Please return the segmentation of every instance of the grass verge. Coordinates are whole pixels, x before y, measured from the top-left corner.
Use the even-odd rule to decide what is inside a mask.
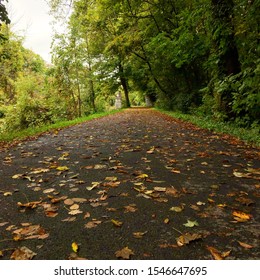
[[[255,146],[260,147],[260,140],[259,127],[253,128],[247,128],[237,127],[235,124],[229,123],[218,122],[213,120],[209,117],[205,117],[187,114],[185,114],[178,112],[167,111],[160,109],[155,109],[163,113],[173,117],[181,120],[190,122],[202,128],[207,129],[211,131],[224,134],[228,134],[237,138],[245,142],[250,145],[254,145]]]
[[[97,113],[87,116],[68,121],[62,121],[52,124],[45,125],[38,127],[27,128],[27,129],[16,131],[7,132],[0,134],[0,142],[7,142],[5,143],[11,142],[15,140],[23,140],[27,138],[39,135],[43,133],[58,129],[60,129],[64,128],[78,124],[98,118],[113,114],[114,114],[121,111],[122,110],[114,110],[107,112]]]

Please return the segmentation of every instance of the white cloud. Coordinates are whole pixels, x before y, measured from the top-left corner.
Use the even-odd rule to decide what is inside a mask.
[[[30,49],[41,56],[45,61],[51,62],[50,49],[52,38],[51,17],[48,13],[49,9],[48,5],[45,0],[9,0],[8,6],[9,17],[10,17],[14,32],[25,37],[24,47]]]

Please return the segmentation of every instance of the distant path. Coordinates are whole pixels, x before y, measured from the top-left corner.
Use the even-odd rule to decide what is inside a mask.
[[[259,221],[259,183],[260,171],[259,150],[248,148],[234,139],[217,135],[174,119],[150,109],[130,109],[123,112],[94,120],[42,136],[35,140],[26,142],[0,153],[0,255],[0,259],[19,258],[50,259],[69,259],[73,258],[104,259],[130,258],[135,259],[211,259],[215,258],[238,259],[259,259]]]

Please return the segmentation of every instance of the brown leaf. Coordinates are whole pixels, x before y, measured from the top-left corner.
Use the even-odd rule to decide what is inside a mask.
[[[54,204],[67,199],[67,196],[64,196],[56,198],[50,197],[51,199],[51,203],[53,203]]]
[[[110,182],[104,182],[103,185],[104,187],[108,187],[115,188],[119,186],[120,184],[120,182],[118,181],[114,182],[112,181]]]
[[[126,247],[121,250],[116,251],[116,253],[115,253],[117,258],[130,259],[131,255],[134,255],[134,252],[130,249],[127,247]]]
[[[25,203],[18,202],[17,205],[21,207],[29,208],[33,209],[37,207],[37,205],[41,204],[43,202],[41,201],[35,201],[31,202]]]
[[[64,204],[68,206],[69,206],[74,204],[74,200],[70,199],[66,199],[65,201],[64,199]]]
[[[127,206],[124,206],[125,210],[125,213],[131,212],[132,213],[136,212],[138,209],[137,209],[135,204],[131,204]]]
[[[195,234],[186,233],[180,236],[176,239],[178,247],[179,246],[183,246],[188,244],[193,241],[198,240],[202,238],[203,237],[199,234],[193,233]]]
[[[167,188],[166,191],[166,195],[175,196],[173,197],[178,197],[179,196],[179,192],[176,188],[172,187],[171,188]]]
[[[24,245],[23,247],[16,249],[11,256],[10,259],[19,260],[31,260],[34,256],[38,255],[26,247]]]
[[[86,226],[84,227],[89,229],[97,227],[97,226],[103,222],[97,220],[93,220],[89,222],[85,225]]]
[[[69,212],[67,213],[70,215],[77,215],[83,213],[81,210],[77,209],[76,210],[72,210]]]
[[[78,210],[80,206],[78,204],[74,204],[69,207],[71,211],[72,210]]]
[[[240,241],[238,241],[239,245],[246,249],[251,249],[255,247],[253,246],[248,244]]]
[[[215,248],[210,246],[206,246],[207,249],[211,254],[214,258],[216,260],[223,260],[223,257],[222,257],[220,252]]]
[[[76,219],[76,217],[70,217],[63,219],[62,222],[74,222]]]
[[[56,190],[54,188],[50,188],[45,190],[44,189],[43,193],[46,194],[54,192]]]
[[[19,241],[17,240],[34,239],[44,239],[48,237],[49,236],[43,228],[39,225],[31,225],[29,226],[17,229],[13,231],[14,236],[14,240]]]
[[[86,219],[90,217],[92,215],[88,212],[86,212],[84,216],[84,219]]]

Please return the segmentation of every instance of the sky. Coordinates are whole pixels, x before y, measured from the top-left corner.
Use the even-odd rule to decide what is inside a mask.
[[[8,4],[6,4],[9,16],[11,20],[12,30],[17,34],[21,35],[25,37],[24,47],[29,49],[38,54],[48,63],[52,62],[51,61],[50,49],[52,38],[51,16],[48,13],[49,9],[48,5],[45,0],[9,0]]]

